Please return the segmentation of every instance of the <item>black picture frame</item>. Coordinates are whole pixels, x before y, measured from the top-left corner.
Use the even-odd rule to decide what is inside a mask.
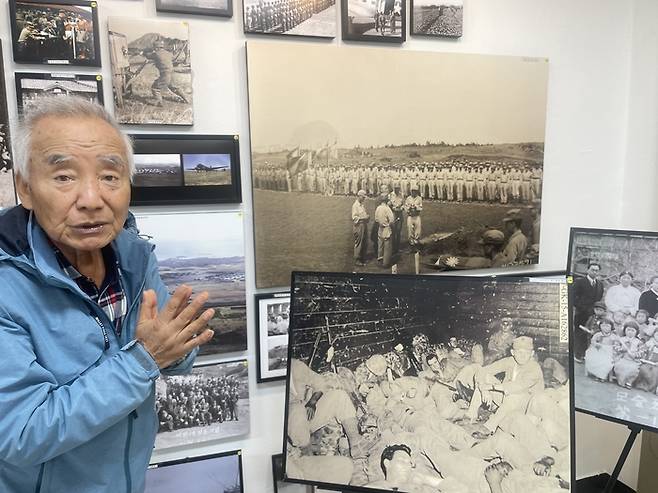
[[[101,67],[101,63],[98,14],[96,1],[78,0],[9,0],[13,54],[15,63],[34,63],[38,64],[80,66]],[[72,14],[78,14],[84,9],[90,9],[88,16],[91,20],[91,31],[93,39],[88,40],[88,30],[79,30],[76,26],[66,30],[64,22],[61,28],[68,32],[74,32],[75,36],[69,35],[71,56],[64,56],[68,49],[68,41],[59,40],[55,32],[37,31],[38,27],[34,27],[33,32],[25,41],[20,41],[21,33],[24,27],[28,27],[23,23],[32,21],[24,21],[23,11],[31,7],[40,9],[52,15],[58,15],[60,10],[66,15],[66,8]],[[86,55],[92,49],[91,56]]]
[[[297,335],[296,324],[314,316],[316,312],[324,317],[326,314],[320,305],[314,307],[310,312],[296,314],[297,299],[301,296],[314,303],[321,298],[331,298],[331,283],[346,279],[354,281],[352,288],[362,285],[382,287],[388,294],[388,288],[382,285],[388,281],[410,281],[422,283],[459,282],[476,282],[483,283],[487,282],[491,285],[520,283],[537,284],[526,276],[491,278],[487,280],[473,276],[417,276],[409,275],[293,271],[291,275],[291,321],[289,338],[288,375],[286,381],[286,395],[284,419],[283,444],[284,474],[287,468],[288,447],[292,447],[288,434],[291,387],[291,367],[296,337],[304,338],[303,344],[308,344],[308,334]],[[573,385],[570,379],[568,384],[569,406],[568,418],[569,426],[569,442],[568,448],[570,472],[568,491],[576,491],[575,444],[575,415],[573,403]],[[312,485],[316,488],[325,488],[331,490],[343,490],[359,493],[390,493],[391,489],[324,482],[307,478],[302,479],[289,477],[286,473],[285,478],[287,482]],[[567,296],[561,293],[565,290],[561,285],[559,292],[559,344],[562,349],[566,349],[569,361],[569,377],[571,378],[572,364],[571,341],[567,344],[563,337],[569,338],[567,319],[568,315]],[[320,297],[311,295],[300,287],[299,280],[307,280],[323,291]],[[341,304],[349,310],[363,313],[363,307],[354,306],[338,295]],[[342,337],[333,333],[334,342]],[[321,365],[325,367],[330,364],[324,361]],[[348,323],[345,318],[340,324]],[[441,472],[445,479],[445,471]],[[328,327],[331,322],[326,321]],[[549,281],[545,284],[554,284]],[[517,306],[517,311],[522,309]],[[433,464],[433,468],[439,466]]]
[[[401,0],[368,0],[364,2],[361,0],[341,0],[341,16],[342,40],[347,41],[364,41],[380,43],[397,44],[405,43],[407,34],[406,31],[406,2]],[[375,25],[380,21],[376,20],[378,16],[377,11],[377,4],[384,1],[393,3],[390,8],[393,9],[396,3],[399,7],[400,15],[389,14],[387,18],[382,17],[384,24],[384,28],[379,28]],[[368,4],[368,6],[360,5],[359,14],[367,14],[358,17],[360,27],[356,26],[354,20],[356,16],[350,14],[350,3]],[[383,32],[390,28],[390,21],[395,21],[396,31],[399,27],[400,32],[400,36],[386,36]],[[372,14],[372,23],[368,20]],[[371,32],[374,30],[372,34],[364,34],[367,32]]]
[[[156,12],[178,13],[230,18],[233,17],[233,0],[226,0],[227,5],[226,8],[218,8],[195,6],[186,6],[181,4],[177,4],[176,1],[156,0]]]
[[[457,9],[460,11],[459,16],[458,31],[456,31],[456,27],[451,23],[444,28],[446,28],[446,32],[437,31],[436,33],[419,31],[415,23],[416,21],[421,22],[415,14],[414,9],[416,0],[410,0],[409,10],[410,26],[410,34],[413,36],[451,40],[457,40],[461,38],[463,34],[463,4]],[[434,20],[435,23],[443,13],[445,8],[449,8],[452,10],[455,6],[436,5],[432,5],[427,7],[420,7],[418,8],[439,9],[439,13]],[[441,3],[439,0],[435,3]]]
[[[242,13],[243,33],[249,34],[286,37],[320,39],[330,40],[336,38],[338,30],[338,24],[336,20],[336,0],[311,1],[307,0],[295,0],[289,2],[290,14],[286,21],[276,25],[269,26],[267,17],[257,12],[251,12],[263,2],[252,0],[242,0]],[[320,17],[327,17],[333,19],[333,33],[315,33],[311,27],[311,23],[316,15]],[[292,4],[299,5],[313,9],[318,8],[317,12],[309,11],[312,15],[305,19],[299,19],[296,24],[292,13],[295,8]],[[320,25],[326,25],[326,19],[320,19]],[[307,23],[304,29],[297,29],[298,25],[303,27]],[[279,15],[285,17],[286,11]],[[251,1],[251,6],[246,2]]]
[[[579,248],[577,235],[586,235],[604,237],[624,238],[630,241],[649,240],[655,244],[654,248],[658,249],[658,232],[612,229],[572,227],[570,231],[566,271],[569,286],[570,326],[570,339],[572,346],[575,342],[574,334],[577,329],[575,325],[575,300],[576,283],[579,278],[584,278],[583,266],[587,268],[586,263],[593,262],[600,263],[601,267],[603,282],[615,277],[625,270],[632,270],[630,266],[620,269],[607,278],[604,266],[611,264],[622,254],[631,249],[615,247],[613,251],[605,251],[601,248],[598,253],[593,246],[583,248],[577,253]],[[626,395],[624,399],[619,401],[622,409],[630,411],[629,407],[632,403],[639,408],[637,396],[643,397],[652,395],[655,399],[653,405],[658,407],[658,397],[655,393],[647,392],[637,389],[625,389],[612,382],[598,382],[595,399],[591,399],[585,404],[578,402],[580,396],[578,382],[590,378],[586,375],[576,375],[576,362],[571,364],[572,372],[570,379],[574,388],[573,397],[575,410],[581,413],[590,415],[603,420],[624,425],[632,429],[642,429],[658,434],[658,419],[654,410],[650,412],[646,420],[631,419],[605,412],[599,407],[605,403],[611,389],[603,386],[614,385],[618,387],[616,398]],[[647,269],[652,272],[651,276],[658,275],[658,270]],[[589,248],[590,255],[585,259],[585,248]],[[573,360],[576,353],[573,346],[571,351]],[[633,391],[635,397],[628,397],[629,391]],[[636,284],[637,271],[632,283]],[[576,268],[576,264],[581,264],[580,268]],[[604,300],[607,289],[603,293]]]
[[[285,364],[285,368],[278,368],[273,371],[266,367],[264,363],[269,361],[269,345],[265,344],[271,342],[283,342],[284,335],[280,334],[269,336],[267,324],[262,322],[267,322],[267,311],[262,313],[263,302],[271,301],[275,303],[277,301],[290,304],[290,291],[283,291],[272,293],[261,293],[255,295],[256,332],[257,354],[256,352],[257,370],[257,383],[261,383],[281,380],[285,380],[287,372],[288,342],[288,333],[286,328],[285,341],[285,361],[280,362]],[[269,305],[263,306],[267,309]]]
[[[242,203],[240,175],[239,140],[238,135],[194,135],[172,134],[132,134],[137,174],[133,178],[131,206],[152,205],[207,204],[216,203]],[[166,176],[162,178],[156,177],[151,185],[140,185],[140,177],[137,171],[149,167],[138,168],[139,155],[161,155],[173,160],[168,169],[158,171],[157,176],[179,174],[180,181],[175,184],[169,184],[171,179]],[[211,159],[207,156],[229,156],[220,158],[229,161],[229,184],[185,184],[185,174],[192,178],[199,173],[209,176],[215,173],[212,163],[204,164],[201,160]],[[194,171],[188,167],[186,173],[186,156],[203,156]],[[179,168],[176,172],[174,155],[179,155]],[[226,173],[225,169],[219,169],[217,173]],[[166,180],[162,186],[157,183]],[[225,177],[219,177],[223,182]],[[226,168],[222,165],[217,168]],[[174,181],[179,180],[174,176]],[[210,176],[211,180],[216,177]]]
[[[11,145],[11,141],[6,89],[4,77],[0,77],[0,211],[4,208],[15,206],[17,203],[17,198],[14,179],[14,175]],[[4,66],[2,52],[2,43],[0,39],[0,74],[4,74]]]
[[[103,87],[103,77],[99,74],[54,73],[30,72],[15,72],[15,79],[17,103],[19,115],[26,111],[25,104],[29,97],[29,91],[43,91],[41,92],[52,91],[52,95],[61,92],[67,95],[72,95],[85,97],[91,101],[95,101],[102,105],[104,104]],[[87,97],[92,93],[89,91],[93,86],[95,89],[94,97]],[[26,87],[32,81],[35,81],[30,84],[34,87]],[[34,99],[39,99],[37,95]]]
[[[188,464],[199,465],[195,463],[206,461],[211,461],[227,457],[236,456],[238,463],[237,480],[239,484],[237,488],[232,490],[236,493],[244,493],[244,484],[242,460],[242,451],[238,449],[198,456],[192,456],[174,460],[154,462],[150,464],[147,470],[147,485],[145,493],[151,493],[162,492],[161,489],[154,490],[149,488],[149,475],[156,471],[166,469],[164,468],[176,469],[176,473],[175,477],[187,482],[186,486],[189,486],[190,482],[198,481],[199,477],[192,474],[187,477],[180,471]],[[214,479],[215,475],[207,475]],[[176,489],[171,492],[180,491],[180,489]],[[172,485],[173,488],[179,485]]]

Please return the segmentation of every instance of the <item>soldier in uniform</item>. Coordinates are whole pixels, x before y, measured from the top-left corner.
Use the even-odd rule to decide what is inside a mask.
[[[527,249],[528,243],[527,237],[523,233],[521,229],[522,218],[520,216],[520,210],[516,209],[511,209],[503,220],[505,231],[508,236],[508,240],[502,254],[506,265],[511,263],[523,261]]]
[[[377,260],[382,262],[382,267],[390,267],[392,260],[393,247],[392,242],[393,233],[392,228],[395,222],[395,217],[388,204],[388,194],[383,192],[379,199],[379,204],[375,212],[375,220],[378,225],[378,253]]]
[[[419,241],[421,234],[421,219],[420,215],[423,208],[422,199],[418,194],[418,185],[411,185],[411,195],[406,199],[404,208],[407,214],[407,223],[409,243],[413,246]]]
[[[151,90],[155,100],[155,106],[162,106],[163,102],[163,91],[168,91],[177,96],[177,99],[184,103],[189,104],[188,100],[183,93],[181,89],[174,85],[173,81],[174,65],[174,55],[166,49],[164,41],[159,39],[154,42],[152,50],[143,52],[143,55],[154,64],[159,73],[159,77],[152,83]]]
[[[357,192],[357,198],[352,207],[353,236],[354,240],[354,260],[356,264],[361,266],[365,265],[365,258],[367,251],[367,224],[369,220],[369,216],[363,204],[366,197],[366,192],[362,189]]]
[[[394,187],[394,191],[389,194],[389,204],[395,218],[392,228],[393,235],[392,238],[392,247],[393,255],[399,254],[400,247],[401,233],[403,221],[404,197],[402,196],[400,184],[397,181]]]

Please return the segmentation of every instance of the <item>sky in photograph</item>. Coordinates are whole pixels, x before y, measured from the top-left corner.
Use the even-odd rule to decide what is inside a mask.
[[[165,37],[183,40],[189,40],[189,27],[187,23],[182,21],[169,21],[147,20],[142,18],[130,17],[108,17],[108,30],[114,32],[120,33],[125,35],[129,43],[149,33],[156,33]]]
[[[226,488],[232,487],[240,477],[239,455],[229,455],[222,457],[173,465],[147,470],[145,493],[178,493],[190,490],[190,484],[194,484],[194,493],[217,493],[222,491]]]
[[[225,167],[230,169],[230,162],[231,158],[230,154],[183,154],[183,165],[186,170],[195,168],[198,164],[202,164],[206,166],[219,167],[217,166]]]
[[[414,7],[425,6],[463,6],[463,0],[413,0]]]
[[[180,154],[135,154],[134,159],[135,165],[139,167],[158,166],[173,166],[180,167]]]

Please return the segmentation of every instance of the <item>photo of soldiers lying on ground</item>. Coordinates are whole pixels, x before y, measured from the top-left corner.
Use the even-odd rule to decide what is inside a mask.
[[[561,493],[570,490],[571,479],[568,320],[565,282],[530,282],[522,278],[492,279],[305,273],[293,274],[290,332],[290,359],[284,448],[286,479],[327,487],[356,487],[381,491],[464,493],[540,492]]]

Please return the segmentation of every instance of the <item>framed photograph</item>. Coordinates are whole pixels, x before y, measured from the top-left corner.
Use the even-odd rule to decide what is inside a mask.
[[[209,135],[133,134],[135,168],[131,200],[131,205],[160,205],[222,203],[242,203],[241,191],[239,147],[238,135]]]
[[[258,366],[257,383],[285,379],[288,354],[288,330],[290,311],[290,292],[285,292],[277,293],[258,294],[254,297],[256,302],[257,358]]]
[[[159,421],[159,427],[154,448],[158,450],[203,442],[214,441],[247,434],[249,430],[249,412],[248,362],[244,359],[234,361],[196,365],[190,374],[173,376],[161,376],[156,383],[156,409]]]
[[[243,24],[245,34],[270,34],[292,36],[300,36],[320,38],[335,38],[337,29],[335,0],[302,0],[266,2],[262,0],[243,0]]]
[[[13,168],[13,163],[11,153],[9,125],[9,118],[7,104],[6,89],[4,81],[4,77],[0,77],[0,209],[15,206],[17,203],[17,199],[14,185]],[[2,53],[2,46],[0,41],[0,74],[4,74],[4,67]]]
[[[161,462],[151,465],[147,471],[145,493],[178,493],[182,491],[191,491],[195,493],[244,493],[242,466],[242,450],[224,452]],[[193,489],[189,488],[193,484]]]
[[[463,33],[463,0],[410,0],[410,11],[411,35],[454,38],[460,38]]]
[[[193,97],[192,74],[189,43],[189,26],[187,22],[177,21],[159,21],[130,17],[108,17],[109,43],[115,111],[115,116],[120,123],[131,124],[188,125],[194,124],[193,113]]]
[[[272,456],[272,467],[273,477],[274,493],[309,493],[309,489],[310,487],[303,485],[285,482],[284,479],[283,454],[277,454]]]
[[[233,7],[232,0],[156,0],[156,10],[160,12],[166,12],[191,14],[226,17],[233,17]]]
[[[20,63],[34,63],[90,66],[101,67],[97,5],[96,1],[74,0],[41,1],[21,0],[9,0],[14,62]]]
[[[392,43],[403,43],[406,39],[406,2],[402,0],[341,0],[342,39],[347,40]]]
[[[102,75],[58,73],[39,73],[15,72],[15,78],[17,100],[19,115],[28,110],[34,105],[38,104],[39,99],[43,97],[62,96],[75,96],[104,105]]]
[[[573,409],[571,405],[568,290],[566,282],[543,282],[538,278],[491,278],[294,272],[293,276],[284,440],[285,480],[327,488],[361,491],[408,491],[408,484],[415,484],[418,491],[539,491],[565,493],[573,483]]]
[[[651,232],[581,228],[571,228],[567,271],[573,277],[570,292],[572,307],[573,373],[575,406],[577,410],[603,419],[658,432],[658,395],[658,267],[658,233]]]
[[[195,294],[206,291],[210,294],[205,308],[215,308],[215,315],[208,324],[215,332],[211,341],[200,348],[200,356],[247,350],[246,290],[245,281],[243,217],[241,212],[136,214],[137,225],[143,237],[154,243],[161,277],[171,293],[182,283],[192,287]]]
[[[489,272],[524,268],[540,262],[541,203],[548,68],[547,60],[516,57],[354,48],[347,51],[334,46],[247,42],[247,50],[256,282],[258,289],[289,286],[291,270],[417,274],[484,268]],[[469,104],[454,104],[436,96],[437,90],[450,95]],[[398,67],[375,81],[372,76],[388,65]],[[350,66],[350,78],[334,77]],[[399,121],[415,121],[418,125],[400,127]],[[354,119],[354,108],[368,108]],[[405,98],[391,97],[404,88]],[[517,118],[499,118],[508,115],[512,107]]]

